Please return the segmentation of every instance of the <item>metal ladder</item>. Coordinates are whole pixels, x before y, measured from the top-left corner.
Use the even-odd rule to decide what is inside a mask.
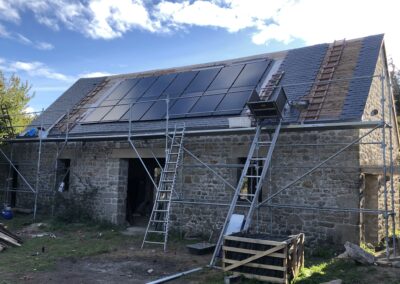
[[[242,230],[248,230],[251,224],[254,211],[258,202],[258,197],[262,188],[263,183],[271,162],[272,156],[281,128],[281,121],[279,121],[275,129],[271,141],[262,141],[261,131],[261,125],[258,124],[255,135],[252,142],[240,179],[238,183],[230,206],[218,240],[210,263],[211,267],[215,265],[215,261],[219,254],[222,246],[223,238],[225,236],[227,228],[233,214],[236,212],[243,214],[245,209],[239,209],[237,205],[239,198],[244,198],[250,202],[250,207],[248,207],[247,212]],[[241,193],[241,190],[246,179],[255,179],[256,183],[254,193],[248,192],[245,194]],[[256,174],[249,174],[249,169],[252,167],[256,167]],[[259,157],[258,153],[260,149],[266,151],[266,155]],[[259,169],[259,168],[261,168],[261,173]]]
[[[168,238],[170,207],[172,195],[175,188],[177,173],[178,168],[181,160],[183,149],[182,147],[184,138],[185,126],[180,129],[175,125],[174,133],[173,134],[170,147],[167,152],[165,165],[160,177],[160,181],[157,190],[155,200],[149,221],[141,247],[144,247],[145,243],[163,245],[165,252]]]
[[[0,138],[7,138],[14,137],[14,129],[13,127],[11,118],[9,114],[7,106],[2,104],[0,107],[1,114],[0,115]]]

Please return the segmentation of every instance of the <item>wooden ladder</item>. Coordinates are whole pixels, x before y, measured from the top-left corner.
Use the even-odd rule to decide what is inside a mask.
[[[345,39],[339,41],[335,41],[330,48],[324,64],[321,68],[316,81],[310,94],[308,97],[309,99],[309,103],[307,108],[300,116],[302,121],[309,120],[317,120],[320,114],[332,80],[335,71],[339,63],[342,56],[345,44]]]
[[[282,78],[284,74],[284,71],[278,71],[272,75],[271,78],[261,94],[260,99],[264,100],[268,100],[275,90]]]
[[[13,127],[11,118],[9,114],[8,109],[6,105],[0,105],[0,112],[1,110],[0,119],[0,138],[7,138],[14,137],[15,133],[14,132],[14,127]]]
[[[86,112],[88,110],[86,105],[89,103],[92,98],[98,94],[101,89],[110,81],[106,77],[101,83],[97,84],[95,88],[89,92],[86,96],[79,101],[69,114],[65,114],[63,118],[56,124],[55,128],[62,132],[65,132],[75,126],[77,122],[81,119]]]

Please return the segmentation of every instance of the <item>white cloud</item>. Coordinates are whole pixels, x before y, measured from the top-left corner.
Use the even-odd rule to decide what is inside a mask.
[[[288,0],[277,0],[273,1],[257,0],[249,0],[245,1],[237,0],[215,1],[198,1],[185,1],[181,2],[163,1],[155,6],[155,14],[162,20],[164,24],[174,27],[178,27],[182,25],[206,26],[222,28],[232,32],[236,32],[243,29],[254,27],[263,22],[270,20],[273,16]]]
[[[63,25],[68,29],[80,32],[89,37],[96,39],[110,39],[120,37],[128,31],[137,28],[153,32],[162,29],[158,21],[150,18],[150,15],[142,0],[120,0],[116,1],[108,0],[92,0],[86,1],[68,0],[0,0],[5,5],[18,12],[17,13],[14,21],[21,19],[19,13],[24,10],[31,10],[38,22],[55,30],[59,30]]]
[[[90,37],[95,38],[111,39],[116,37],[120,37],[128,31],[134,28],[140,28],[152,32],[156,31],[156,29],[160,28],[159,24],[155,21],[151,20],[148,12],[141,0],[121,0],[117,1],[101,0],[92,0],[89,4],[88,9],[92,17],[86,30],[86,32]]]
[[[21,11],[31,10],[38,22],[51,28],[57,30],[65,28],[79,32],[92,39],[111,39],[121,37],[126,33],[134,29],[139,29],[151,32],[171,32],[196,26],[209,27],[223,29],[231,33],[246,30],[252,35],[248,39],[257,44],[268,44],[273,40],[287,44],[296,39],[301,39],[307,44],[330,42],[336,39],[353,38],[385,32],[388,51],[400,65],[400,42],[397,38],[397,27],[396,22],[398,11],[398,0],[382,0],[378,3],[373,1],[351,0],[327,0],[323,1],[307,0],[276,0],[272,1],[258,0],[185,0],[178,1],[166,0],[157,1],[137,0],[0,0],[0,21],[9,21],[17,23],[22,21]],[[0,25],[0,36],[6,34],[3,27],[3,34]]]
[[[27,37],[19,33],[13,33],[9,31],[8,32],[4,26],[0,24],[0,37],[5,38],[16,41],[20,43],[25,45],[32,46],[37,49],[42,50],[50,50],[54,49],[54,45],[50,43],[42,41],[37,41],[35,42],[30,39]]]
[[[9,32],[8,32],[4,26],[0,24],[0,37],[7,38],[11,37],[10,36]]]
[[[27,106],[23,111],[27,114],[32,114],[32,116],[35,112],[35,109],[33,107],[29,106]]]
[[[30,76],[35,77],[43,77],[48,79],[52,79],[60,81],[71,82],[76,78],[55,71],[43,63],[36,61],[31,62],[17,61],[8,61],[3,59],[3,61],[0,61],[0,67],[3,71],[8,72],[24,72]]]
[[[19,11],[18,13],[18,8],[13,5],[14,4],[12,1],[4,0],[0,0],[0,18],[5,20],[15,22],[19,22],[20,20]]]
[[[246,29],[252,32],[251,40],[256,44],[268,44],[273,40],[287,44],[296,39],[302,39],[307,45],[333,41],[345,38],[349,39],[381,33],[385,33],[386,46],[389,54],[400,64],[400,40],[398,40],[398,27],[393,19],[397,19],[398,9],[398,1],[394,0],[368,1],[355,0],[351,1],[345,0],[318,1],[312,0],[278,0],[274,1],[252,0],[216,0],[206,1],[197,0],[179,2],[163,1],[155,7],[156,13],[164,25],[174,28],[179,28],[187,26],[207,26],[225,29],[229,32],[234,32]]]
[[[15,39],[23,44],[28,45],[29,45],[33,44],[31,40],[21,34],[17,33],[15,37]]]
[[[54,45],[50,44],[52,43],[44,42],[40,42],[40,41],[35,44],[35,47],[40,50],[50,50],[54,49]]]
[[[113,74],[106,72],[96,71],[98,72],[93,72],[81,74],[80,73],[79,77],[84,78],[102,77],[109,76],[113,75]]]

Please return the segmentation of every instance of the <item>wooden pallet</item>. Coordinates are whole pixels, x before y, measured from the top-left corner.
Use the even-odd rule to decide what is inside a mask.
[[[225,272],[231,272],[235,275],[241,275],[247,278],[274,283],[289,283],[290,280],[297,276],[304,263],[304,234],[290,236],[286,239],[281,241],[262,239],[251,237],[243,237],[241,233],[239,234],[224,236],[222,267]]]

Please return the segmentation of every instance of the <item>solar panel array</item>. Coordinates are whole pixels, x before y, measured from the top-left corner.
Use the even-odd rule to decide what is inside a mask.
[[[272,61],[266,59],[259,61],[233,65],[225,67],[210,68],[206,69],[139,78],[126,79],[121,82],[100,105],[90,112],[85,118],[83,122],[88,123],[94,123],[126,120],[139,121],[160,120],[166,118],[166,99],[169,98],[169,114],[170,118],[218,115],[233,115],[241,113],[252,92],[257,86],[263,77]]]

